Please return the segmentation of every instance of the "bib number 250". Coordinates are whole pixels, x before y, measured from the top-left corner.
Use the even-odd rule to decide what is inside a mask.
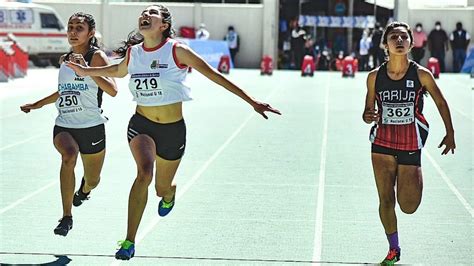
[[[59,107],[68,107],[74,105],[78,105],[78,100],[76,96],[77,95],[65,95],[67,96],[60,97],[59,100]]]

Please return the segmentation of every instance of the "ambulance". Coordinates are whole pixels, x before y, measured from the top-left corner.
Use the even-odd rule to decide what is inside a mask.
[[[0,41],[7,38],[8,35],[13,34],[18,43],[28,50],[30,60],[31,60],[35,66],[43,67],[51,64],[59,68],[59,57],[71,50],[67,40],[67,33],[62,19],[54,9],[48,6],[30,3],[6,2],[0,2]]]

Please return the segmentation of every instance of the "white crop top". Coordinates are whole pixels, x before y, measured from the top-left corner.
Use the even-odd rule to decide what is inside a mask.
[[[56,119],[55,124],[62,127],[71,128],[86,128],[96,126],[102,124],[107,121],[106,117],[102,115],[102,111],[101,107],[103,91],[98,86],[91,77],[78,77],[73,70],[62,63],[59,70],[58,81],[58,92],[60,97],[57,99],[55,105],[58,110],[58,115]],[[89,64],[93,54],[94,50],[90,50],[85,57]]]
[[[129,87],[135,101],[141,106],[159,106],[191,100],[190,89],[185,83],[186,75],[188,70],[187,66],[178,64],[175,53],[175,46],[178,41],[168,38],[156,47],[147,49],[142,43],[130,47],[128,51],[128,73],[130,74]]]

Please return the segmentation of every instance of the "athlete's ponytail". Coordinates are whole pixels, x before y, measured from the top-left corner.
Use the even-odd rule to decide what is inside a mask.
[[[119,56],[119,58],[124,58],[127,52],[128,48],[132,46],[143,42],[144,38],[139,32],[133,31],[131,32],[130,32],[126,40],[122,42],[122,46],[114,50],[113,52]]]

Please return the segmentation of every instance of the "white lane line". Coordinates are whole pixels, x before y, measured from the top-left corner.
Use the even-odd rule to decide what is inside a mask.
[[[474,120],[473,118],[468,116],[468,114],[464,112],[459,109],[454,107],[449,107],[452,108],[457,112],[466,118],[472,121],[474,121]]]
[[[315,230],[314,237],[314,245],[312,261],[316,262],[321,261],[322,243],[323,219],[324,196],[325,184],[326,160],[327,148],[328,126],[329,92],[329,74],[328,79],[326,83],[325,94],[324,120],[322,141],[321,148],[321,155],[319,176],[318,193],[316,212]]]
[[[9,210],[26,201],[40,193],[54,185],[58,184],[59,182],[59,180],[55,180],[42,187],[35,191],[21,198],[7,206],[1,209],[0,210],[0,215]],[[111,153],[116,151],[124,146],[125,145],[119,145],[109,151],[107,151],[107,153]]]
[[[176,194],[176,200],[179,200],[187,191],[201,176],[213,162],[232,141],[242,130],[247,124],[256,114],[255,112],[252,112],[241,124],[234,132],[214,153],[194,175],[190,179],[182,188],[179,188]],[[146,225],[145,229],[138,234],[135,240],[135,246],[145,238],[154,228],[163,217],[156,216],[151,222]],[[114,261],[110,263],[110,266],[115,266],[120,265],[122,261],[114,259]],[[267,96],[265,100],[271,97],[278,90],[274,90],[271,94]]]
[[[56,185],[59,181],[60,180],[56,180],[54,181],[49,183],[43,187],[25,196],[9,205],[8,206],[1,209],[0,210],[0,215],[9,210],[26,201],[40,193],[54,185]]]
[[[36,135],[29,138],[25,139],[24,140],[13,143],[0,148],[0,151],[2,151],[16,146],[19,145],[26,143],[35,139],[41,138],[45,136],[49,131],[44,131],[37,134]]]
[[[17,116],[24,114],[20,112],[17,113],[13,113],[8,115],[3,115],[5,116],[0,117],[0,121],[2,119],[4,119]]]
[[[425,154],[432,164],[437,171],[450,189],[455,195],[467,211],[468,211],[472,218],[474,218],[474,211],[472,207],[455,186],[451,181],[450,179],[435,160],[434,159],[427,150],[425,150]]]

